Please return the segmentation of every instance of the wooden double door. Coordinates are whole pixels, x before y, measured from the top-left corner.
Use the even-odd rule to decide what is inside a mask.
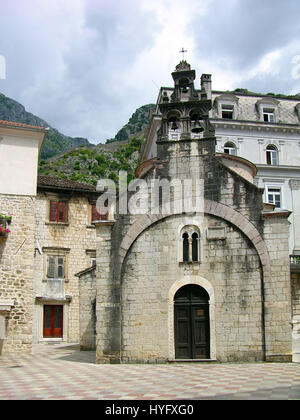
[[[44,312],[43,333],[44,338],[63,338],[63,305],[44,305]]]
[[[175,337],[175,359],[206,359],[210,358],[210,343],[209,320],[209,297],[206,291],[202,287],[195,285],[186,285],[177,291],[174,300],[174,315]]]

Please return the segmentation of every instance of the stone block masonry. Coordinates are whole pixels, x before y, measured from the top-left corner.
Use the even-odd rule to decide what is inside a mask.
[[[0,237],[0,304],[0,317],[5,318],[5,323],[2,322],[2,336],[1,341],[2,354],[22,352],[30,353],[32,344],[33,296],[34,260],[33,261],[34,247],[35,217],[34,218],[35,197],[24,196],[0,195],[0,207],[1,211],[6,211],[13,214],[12,221],[10,227],[11,232],[7,238]],[[1,311],[5,306],[5,302],[10,304],[5,311]]]

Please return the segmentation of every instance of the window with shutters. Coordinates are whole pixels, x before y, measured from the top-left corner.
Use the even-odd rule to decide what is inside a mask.
[[[52,279],[61,279],[65,278],[65,256],[53,255],[48,255],[47,260],[47,278]]]
[[[105,214],[102,214],[97,211],[97,207],[96,205],[92,205],[92,210],[91,219],[92,223],[94,221],[104,220],[108,220],[108,211],[105,212]]]
[[[50,203],[50,213],[49,218],[50,222],[54,222],[61,223],[67,222],[67,202],[65,201],[57,201],[51,200]]]

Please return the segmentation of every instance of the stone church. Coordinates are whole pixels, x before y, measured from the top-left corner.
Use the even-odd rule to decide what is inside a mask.
[[[142,162],[137,171],[137,177],[150,187],[154,181],[182,182],[202,180],[201,194],[194,186],[191,190],[193,202],[201,200],[202,210],[164,212],[161,199],[160,212],[118,214],[118,205],[108,219],[96,222],[97,248],[97,265],[78,273],[80,297],[80,343],[82,349],[96,348],[96,363],[157,363],[182,360],[241,361],[291,361],[292,349],[290,273],[289,258],[289,211],[275,211],[272,204],[263,204],[263,189],[254,184],[256,166],[244,158],[216,152],[216,136],[208,114],[213,106],[210,98],[211,76],[206,74],[201,75],[201,90],[195,88],[196,73],[186,61],[180,61],[172,75],[175,84],[172,90],[162,90],[157,103],[158,118],[152,118],[145,147],[155,140],[156,156]],[[170,192],[169,208],[175,208],[178,198],[173,187]]]

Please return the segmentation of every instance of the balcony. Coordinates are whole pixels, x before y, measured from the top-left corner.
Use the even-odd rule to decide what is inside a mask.
[[[292,273],[300,273],[300,255],[290,255],[290,268]]]

